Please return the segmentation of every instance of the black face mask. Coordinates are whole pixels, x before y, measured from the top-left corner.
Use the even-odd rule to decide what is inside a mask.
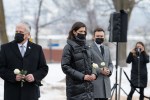
[[[104,38],[96,38],[95,41],[97,44],[100,44],[104,42]]]
[[[24,41],[24,34],[18,33],[16,33],[15,35],[15,39],[14,37],[16,43],[22,43],[20,42]]]
[[[77,35],[77,39],[78,38],[82,40],[85,40],[86,35],[84,34],[82,34],[78,33]]]

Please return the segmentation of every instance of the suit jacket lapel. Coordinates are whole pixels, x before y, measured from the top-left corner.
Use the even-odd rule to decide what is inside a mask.
[[[12,41],[11,44],[12,51],[18,56],[16,57],[22,58],[22,56],[18,47],[17,43],[14,41]]]
[[[103,58],[103,57],[99,49],[95,43],[93,43],[93,48],[97,53],[102,60]]]
[[[99,54],[102,59],[103,57],[99,49],[95,43],[94,44],[94,49],[98,54],[98,56]]]
[[[30,41],[29,40],[27,46],[26,51],[24,57],[25,57],[30,54],[30,53],[32,49],[32,45]]]
[[[104,56],[103,54],[104,59],[105,61],[108,55],[107,49],[104,45]]]

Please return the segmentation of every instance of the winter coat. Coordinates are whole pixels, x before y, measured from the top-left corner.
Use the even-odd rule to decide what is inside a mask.
[[[100,69],[101,65],[100,64],[101,62],[105,62],[106,66],[111,72],[112,74],[113,70],[113,66],[111,58],[110,53],[108,46],[104,45],[103,44],[104,50],[104,55],[102,56],[101,52],[97,46],[95,42],[93,42],[93,44],[91,46],[93,58],[93,63],[99,64],[98,65],[99,67],[97,69],[97,76],[98,76],[96,80],[93,81],[94,87],[94,98],[110,98],[111,96],[111,83],[110,78],[109,78],[111,74],[108,76],[104,76],[102,73],[101,75]]]
[[[127,58],[126,62],[128,63],[132,63],[131,76],[131,82],[134,86],[135,87],[146,87],[147,85],[148,78],[147,75],[148,75],[147,68],[146,64],[149,62],[149,56],[143,53],[145,52],[142,52],[139,57],[137,56],[133,56],[133,53],[130,52]]]
[[[24,57],[22,57],[17,44],[15,41],[12,41],[12,42],[5,44],[1,46],[0,57],[0,76],[4,81],[4,100],[38,100],[38,99],[40,96],[40,92],[39,87],[41,84],[41,80],[47,75],[48,71],[48,67],[46,64],[46,63],[42,49],[42,47],[38,45],[28,41],[27,47],[26,50]],[[33,82],[29,82],[25,81],[23,84],[23,87],[21,87],[21,82],[16,81],[16,76],[14,73],[14,69],[18,69],[22,70],[22,69],[27,71],[27,74],[33,74],[35,81]]]
[[[64,47],[63,52],[61,66],[63,71],[66,75],[66,88],[67,100],[93,100],[93,86],[91,82],[89,81],[84,81],[84,75],[88,74],[92,74],[91,57],[90,48],[87,46],[81,46],[79,45],[75,42],[71,40],[67,40],[67,45]],[[95,73],[96,75],[96,72]]]

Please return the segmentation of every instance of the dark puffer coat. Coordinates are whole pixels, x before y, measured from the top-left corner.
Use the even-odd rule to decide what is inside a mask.
[[[140,57],[133,56],[133,53],[130,52],[128,56],[126,61],[127,63],[131,63],[132,62],[131,77],[131,81],[135,88],[136,87],[146,87],[147,85],[147,78],[148,80],[147,73],[147,66],[146,65],[149,61],[149,56],[147,55],[143,52],[141,53]]]
[[[66,75],[66,88],[67,100],[93,100],[93,87],[92,82],[86,81],[84,81],[84,75],[86,74],[90,74],[92,73],[91,54],[88,46],[81,46],[79,45],[75,42],[71,40],[67,40],[67,44],[68,43],[64,48],[62,58],[61,66],[63,71]]]

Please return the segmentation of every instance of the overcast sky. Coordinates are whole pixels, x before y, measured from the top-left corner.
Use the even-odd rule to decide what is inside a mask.
[[[11,32],[14,30],[16,23],[17,23],[22,20],[22,18],[21,20],[23,14],[21,13],[22,9],[26,9],[23,7],[22,6],[22,2],[28,1],[26,2],[29,3],[33,3],[33,1],[25,0],[14,0],[12,3],[12,0],[3,0],[5,12],[6,19],[6,23],[8,26],[8,24],[10,25],[11,23],[11,26],[7,27],[7,33],[10,35],[14,34],[14,32]],[[136,27],[141,27],[149,23],[150,22],[150,18],[148,18],[148,16],[150,13],[150,7],[147,5],[150,5],[150,0],[142,0],[144,1],[140,2],[140,5],[145,6],[145,8],[136,7],[134,8],[130,19],[129,28],[129,33],[133,33],[135,28],[136,29],[138,28]],[[43,5],[48,8],[51,9],[52,9],[53,13],[51,14],[57,13],[57,9],[58,10],[56,6],[55,6],[51,0],[44,0],[44,4]],[[36,8],[35,4],[33,4],[28,7],[30,7],[34,9]],[[145,9],[146,9],[146,12],[142,10]],[[31,18],[29,15],[28,18]],[[17,15],[17,19],[16,17]]]

